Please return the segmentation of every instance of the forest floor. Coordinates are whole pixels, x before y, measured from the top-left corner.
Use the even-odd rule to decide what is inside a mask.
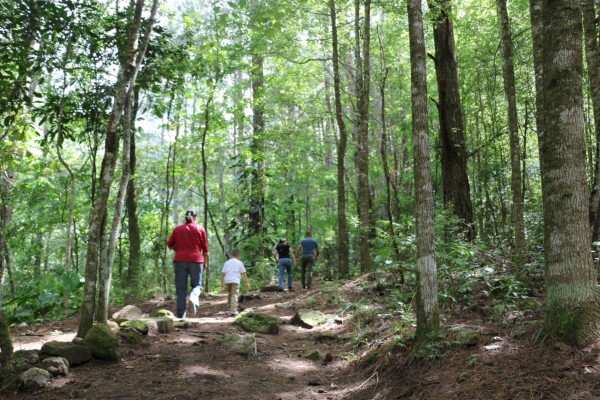
[[[255,293],[240,306],[279,317],[282,321],[277,335],[256,334],[257,354],[249,358],[234,353],[220,345],[225,333],[243,333],[226,310],[226,297],[220,293],[203,298],[200,318],[189,318],[195,327],[144,338],[139,345],[123,345],[121,361],[116,363],[94,361],[73,367],[67,377],[53,378],[50,385],[36,393],[0,391],[1,399],[129,399],[184,400],[209,399],[254,400],[429,399],[600,399],[600,345],[579,349],[559,343],[538,347],[531,343],[540,322],[534,316],[515,318],[514,323],[509,315],[495,323],[474,312],[458,311],[444,314],[445,345],[437,350],[439,357],[409,362],[408,351],[389,344],[402,339],[393,328],[401,316],[394,314],[387,317],[371,312],[371,319],[360,322],[349,313],[340,311],[340,299],[353,303],[390,303],[381,293],[364,292],[363,277],[331,290],[317,281],[311,290]],[[77,319],[39,325],[26,331],[14,330],[14,350],[38,348],[46,341],[57,340],[69,341],[76,333]],[[318,309],[333,317],[323,326],[307,329],[292,324],[290,320],[298,308]],[[477,332],[476,343],[457,345],[452,335],[467,326]],[[174,309],[173,299],[156,299],[139,306],[145,313],[157,308]],[[307,360],[301,356],[310,349],[333,356],[331,362]]]

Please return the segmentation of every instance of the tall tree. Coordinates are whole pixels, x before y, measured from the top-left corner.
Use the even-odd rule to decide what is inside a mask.
[[[600,298],[591,256],[586,175],[582,85],[583,78],[582,41],[582,18],[579,0],[543,0],[542,6],[543,40],[543,91],[545,135],[540,151],[544,216],[544,237],[545,275],[547,288],[545,324],[549,332],[563,339],[583,345],[596,342],[600,334]]]
[[[118,154],[118,127],[127,96],[136,76],[145,48],[140,48],[138,43],[145,0],[136,0],[133,16],[128,29],[128,37],[124,60],[120,68],[116,85],[114,100],[109,120],[106,127],[105,152],[103,157],[97,198],[94,205],[88,230],[88,239],[84,291],[77,337],[84,337],[92,326],[95,317],[97,304],[96,296],[98,277],[100,273],[100,255],[102,244],[103,230],[106,224],[108,201]],[[146,28],[151,31],[158,6],[158,0],[153,0],[148,24]]]
[[[435,256],[433,209],[433,196],[431,174],[430,149],[428,126],[427,85],[426,59],[421,0],[408,0],[409,32],[411,67],[412,118],[414,165],[414,174],[416,205],[417,267],[417,341],[424,342],[440,329],[439,313],[437,297],[436,265]]]
[[[503,59],[503,72],[504,90],[508,105],[508,119],[511,165],[511,176],[513,229],[514,235],[514,252],[518,261],[526,249],[526,245],[524,219],[524,206],[523,187],[521,171],[521,152],[518,127],[518,119],[516,95],[515,80],[515,74],[513,58],[513,46],[511,28],[507,7],[507,0],[496,0],[496,5],[498,17],[500,24],[501,44]]]
[[[600,238],[600,45],[598,39],[598,33],[596,23],[596,8],[593,0],[581,0],[585,39],[585,45],[588,76],[591,95],[596,142],[595,153],[595,164],[589,209],[590,217],[590,224],[592,227],[592,241],[598,241]]]
[[[371,225],[370,220],[371,200],[369,184],[369,122],[371,58],[370,53],[371,19],[371,0],[355,0],[355,27],[354,31],[355,49],[355,81],[357,98],[355,122],[356,128],[356,148],[355,161],[357,170],[359,234],[359,255],[360,271],[365,272],[371,270],[370,255],[370,241]],[[364,16],[361,18],[361,3],[363,3]],[[361,32],[361,19],[363,24]]]
[[[435,65],[438,90],[438,109],[440,129],[443,197],[445,206],[451,209],[460,220],[460,224],[468,239],[472,239],[476,236],[473,222],[473,214],[467,170],[467,163],[468,153],[466,148],[462,105],[460,96],[453,23],[450,16],[451,10],[451,0],[428,0],[429,6],[432,11],[434,20]]]
[[[345,166],[345,160],[347,141],[347,132],[343,112],[341,97],[341,89],[339,67],[339,52],[337,22],[337,14],[335,0],[329,0],[329,5],[331,24],[332,46],[332,60],[334,92],[335,114],[339,135],[337,142],[337,241],[338,263],[338,272],[341,277],[346,277],[349,273],[349,243],[346,210]]]

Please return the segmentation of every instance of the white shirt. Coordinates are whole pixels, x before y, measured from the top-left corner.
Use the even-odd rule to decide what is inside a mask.
[[[222,268],[222,273],[225,273],[224,282],[225,284],[230,283],[235,283],[240,284],[241,274],[247,272],[243,264],[240,260],[235,258],[232,258],[225,262]]]

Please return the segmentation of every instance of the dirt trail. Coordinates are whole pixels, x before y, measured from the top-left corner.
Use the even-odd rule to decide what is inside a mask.
[[[317,334],[325,332],[341,336],[345,326],[334,320],[319,328],[307,329],[289,323],[298,308],[303,308],[307,301],[318,309],[313,296],[319,293],[318,281],[312,290],[261,293],[255,298],[241,304],[245,308],[253,307],[256,311],[279,317],[283,322],[277,335],[256,335],[257,355],[248,359],[220,345],[223,335],[234,332],[243,333],[226,310],[226,297],[222,295],[211,295],[202,300],[199,318],[190,318],[189,322],[197,322],[194,327],[152,337],[145,337],[141,345],[122,347],[122,361],[115,363],[91,362],[72,368],[69,376],[53,380],[51,386],[37,393],[2,393],[4,398],[15,399],[29,398],[44,399],[166,399],[182,400],[203,399],[259,400],[266,399],[355,399],[355,389],[365,390],[364,377],[352,375],[346,368],[346,363],[339,357],[344,340],[316,341]],[[32,336],[15,336],[15,348],[40,347],[43,342],[51,340],[64,340],[74,335],[78,322],[74,319],[38,327]],[[307,360],[301,356],[308,350],[319,350],[322,355],[331,354],[334,360],[329,363]],[[141,306],[144,311],[159,308],[173,309],[173,300],[149,302]]]

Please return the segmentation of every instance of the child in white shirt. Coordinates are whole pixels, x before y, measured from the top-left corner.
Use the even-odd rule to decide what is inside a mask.
[[[241,277],[243,277],[246,283],[248,289],[250,289],[250,285],[247,277],[246,270],[243,264],[240,260],[240,253],[238,249],[233,249],[230,253],[231,258],[225,262],[222,268],[221,285],[221,289],[224,290],[227,286],[228,298],[228,307],[230,311],[230,315],[234,316],[238,314],[238,304],[239,290]]]

